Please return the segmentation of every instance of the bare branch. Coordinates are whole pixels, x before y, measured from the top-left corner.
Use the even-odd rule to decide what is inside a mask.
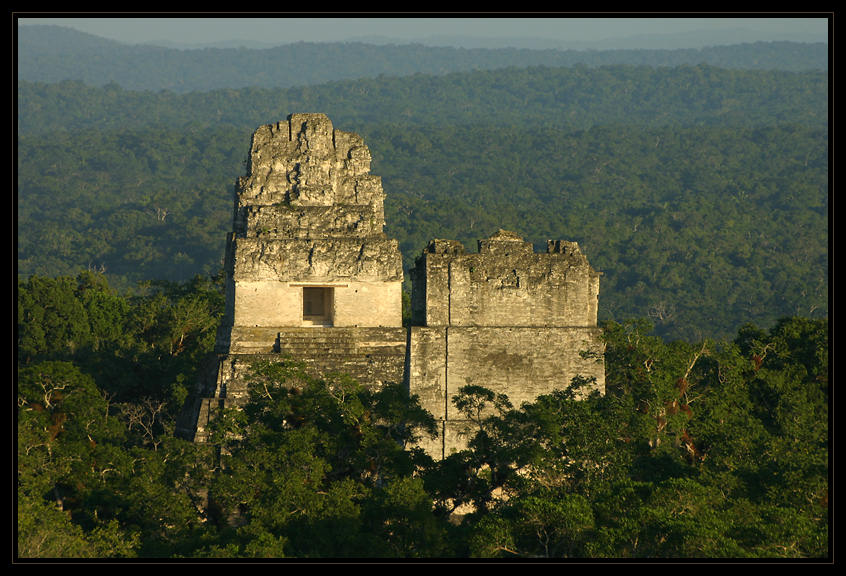
[[[707,352],[707,344],[704,342],[701,348],[694,356],[683,377],[686,381],[693,367],[700,357],[703,354]]]

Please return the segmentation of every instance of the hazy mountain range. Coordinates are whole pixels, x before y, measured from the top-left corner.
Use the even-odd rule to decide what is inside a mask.
[[[349,39],[353,41],[376,44],[419,44],[427,46],[498,49],[507,48],[572,50],[603,50],[666,49],[671,50],[709,47],[758,42],[775,41],[765,33],[746,28],[727,28],[719,30],[696,30],[674,33],[650,34],[637,34],[600,38],[592,40],[558,39],[539,37],[512,37],[504,38],[437,35],[408,39],[403,39],[387,36],[362,36]],[[784,41],[802,43],[817,43],[819,39],[808,34],[796,33],[779,35],[778,41]]]
[[[61,26],[27,25],[18,27],[18,80],[53,83],[74,79],[94,86],[115,83],[132,90],[166,90],[184,92],[245,87],[249,86],[283,88],[356,78],[446,73],[514,67],[545,66],[549,67],[619,65],[673,66],[707,64],[724,68],[775,69],[792,71],[823,70],[828,67],[828,47],[826,43],[760,42],[668,50],[646,47],[662,39],[655,36],[619,40],[644,44],[642,49],[588,49],[585,43],[554,46],[545,39],[512,41],[525,46],[507,48],[475,47],[466,39],[467,48],[442,46],[448,39],[428,38],[417,44],[396,44],[385,38],[362,38],[360,42],[317,43],[300,42],[277,46],[229,40],[215,47],[191,48],[122,43]],[[609,46],[608,41],[598,41],[596,45]],[[697,41],[694,33],[687,41]],[[725,41],[738,35],[725,36]]]

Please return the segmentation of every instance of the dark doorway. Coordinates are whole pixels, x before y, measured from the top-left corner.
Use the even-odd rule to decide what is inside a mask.
[[[333,293],[333,288],[329,287],[303,287],[303,322],[307,325],[313,325],[332,326]]]

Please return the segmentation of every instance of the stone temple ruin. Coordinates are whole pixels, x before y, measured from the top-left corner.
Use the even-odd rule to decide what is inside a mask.
[[[253,135],[247,175],[237,181],[233,225],[225,253],[226,309],[216,342],[216,369],[198,388],[190,403],[181,433],[197,441],[206,440],[209,422],[220,408],[241,405],[246,398],[245,374],[253,360],[277,360],[284,354],[301,361],[318,374],[325,371],[347,373],[368,387],[401,382],[440,423],[441,436],[420,443],[433,457],[440,458],[465,445],[468,422],[461,420],[450,400],[463,385],[476,384],[507,395],[515,406],[557,389],[567,388],[574,377],[593,378],[593,387],[604,392],[604,365],[597,316],[599,278],[575,242],[549,241],[546,253],[535,253],[532,244],[505,230],[479,242],[478,253],[467,253],[459,241],[432,240],[410,271],[412,286],[412,326],[402,326],[402,260],[397,241],[386,237],[381,178],[370,174],[371,154],[359,135],[334,129],[329,118],[321,114],[293,114],[284,122],[260,127]]]

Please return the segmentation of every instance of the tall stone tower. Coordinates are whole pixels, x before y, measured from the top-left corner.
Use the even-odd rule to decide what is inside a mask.
[[[247,172],[236,184],[233,229],[228,241],[225,262],[226,284],[226,309],[216,342],[217,372],[200,391],[186,435],[202,441],[208,421],[218,406],[238,405],[246,395],[243,376],[251,361],[260,358],[278,359],[280,353],[289,353],[319,371],[344,372],[372,385],[402,381],[405,355],[406,333],[402,327],[402,261],[397,242],[384,234],[384,196],[380,178],[370,174],[371,155],[360,135],[336,130],[324,114],[292,114],[285,122],[259,127],[253,135]]]

